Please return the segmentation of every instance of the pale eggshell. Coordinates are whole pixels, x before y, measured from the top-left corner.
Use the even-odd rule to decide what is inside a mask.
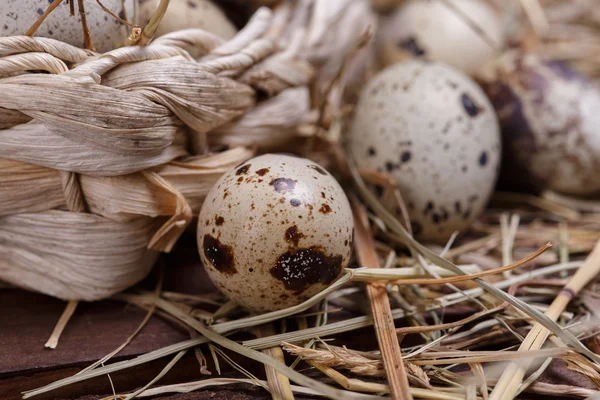
[[[127,28],[101,8],[95,0],[86,0],[84,4],[86,12],[86,21],[91,33],[93,45],[100,52],[105,52],[123,45],[128,36]],[[51,1],[45,0],[0,0],[0,36],[7,36],[24,35],[29,28],[35,23],[48,7]],[[35,36],[51,38],[82,48],[84,47],[84,40],[80,17],[78,12],[77,3],[75,8],[76,12],[75,16],[70,16],[70,7],[65,0],[49,15],[36,32]],[[102,4],[115,13],[124,17],[121,0],[102,0]],[[134,14],[134,6],[137,0],[125,0],[125,11],[130,23]]]
[[[456,10],[458,10],[471,21],[476,23],[499,48],[504,44],[504,32],[502,18],[488,4],[480,0],[434,0],[428,1],[414,0],[408,2],[390,14],[381,16],[376,41],[382,63],[385,67],[405,57],[406,53],[427,59],[446,63],[467,73],[472,73],[497,55],[497,50],[486,41]]]
[[[200,211],[197,234],[199,250],[203,264],[210,277],[217,287],[231,299],[249,310],[264,311],[279,309],[297,304],[323,290],[339,276],[350,260],[353,235],[353,219],[349,203],[344,192],[333,176],[311,160],[284,155],[268,154],[247,161],[224,175],[210,191]]]
[[[494,187],[497,175],[501,153],[499,128],[493,108],[478,85],[464,74],[446,65],[413,60],[391,66],[378,74],[365,88],[359,101],[350,134],[350,151],[360,167],[387,173],[397,181],[410,216],[414,232],[418,238],[428,241],[444,242],[456,230],[463,230],[481,213]]]
[[[483,69],[479,80],[496,109],[502,129],[504,152],[500,183],[506,188],[536,192],[546,189],[573,195],[585,195],[600,191],[600,89],[586,77],[561,62],[544,60],[534,54],[525,54],[513,50]]]
[[[171,0],[166,13],[163,18],[156,34],[156,37],[172,32],[184,29],[197,28],[205,30],[225,39],[230,39],[237,33],[237,29],[220,8],[208,0]],[[140,20],[142,24],[148,23],[161,0],[140,0]]]

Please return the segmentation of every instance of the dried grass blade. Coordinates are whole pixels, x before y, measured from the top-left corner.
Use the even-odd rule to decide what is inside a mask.
[[[592,213],[600,213],[600,201],[593,199],[581,199],[559,194],[551,191],[547,191],[542,194],[542,197],[554,203],[562,205],[569,208],[585,212]]]
[[[159,251],[170,252],[179,238],[191,221],[193,217],[191,208],[184,197],[176,188],[155,172],[149,171],[142,171],[143,176],[156,187],[155,197],[159,197],[159,192],[166,192],[168,196],[175,198],[175,211],[166,223],[161,226],[151,239],[148,245],[148,249]]]
[[[547,358],[538,369],[527,378],[520,386],[516,394],[517,396],[522,392],[526,390],[529,386],[535,382],[548,367],[550,364],[552,360],[552,358]]]
[[[95,377],[101,376],[149,362],[196,346],[208,342],[206,338],[202,337],[197,339],[183,341],[137,357],[131,360],[122,361],[98,368],[81,375],[76,375],[53,382],[45,386],[35,389],[23,392],[23,399],[30,398],[68,385],[86,380]]]
[[[372,393],[390,393],[390,386],[385,384],[366,382],[356,379],[350,379],[332,368],[318,363],[312,360],[308,360],[307,363],[321,372],[347,390],[354,391]]]
[[[546,211],[556,214],[565,218],[568,220],[576,220],[581,217],[580,213],[573,209],[553,201],[547,198],[542,198],[532,195],[519,193],[503,192],[497,192],[493,194],[492,201],[496,201],[504,203],[508,203],[514,205],[523,203],[537,208]]]
[[[460,275],[464,275],[463,271],[451,262],[439,256],[412,238],[394,216],[387,211],[379,202],[375,196],[368,188],[360,176],[353,160],[350,158],[349,166],[356,185],[362,197],[384,222],[393,231],[415,252],[420,254],[438,266],[446,268]],[[592,352],[586,347],[573,335],[569,332],[564,330],[548,317],[519,299],[497,288],[480,278],[476,278],[474,281],[488,292],[513,306],[538,322],[568,344],[572,346],[580,352],[595,361],[600,363],[600,357]]]
[[[99,360],[90,365],[77,373],[76,375],[86,374],[85,373],[96,368],[100,365],[104,365],[104,363],[111,359],[113,356],[117,354],[133,341],[133,340],[141,331],[146,325],[156,310],[156,306],[152,304],[149,308],[144,318],[140,324],[132,334],[120,345],[114,350]],[[154,293],[158,295],[161,291],[164,278],[164,265],[165,264],[161,263],[160,268],[160,272],[158,280],[155,288]]]
[[[488,355],[475,356],[465,355],[464,357],[460,357],[433,359],[414,359],[410,361],[415,365],[420,365],[424,366],[429,365],[449,365],[465,363],[485,363],[503,360],[516,360],[552,357],[568,355],[569,349],[553,347],[548,349],[529,351],[531,352],[507,351],[497,352],[495,351]]]
[[[144,28],[141,35],[135,43],[128,40],[127,45],[137,45],[144,46],[149,44],[152,40],[157,31],[161,21],[165,14],[169,5],[170,0],[161,0],[155,12],[152,16],[150,20]]]
[[[33,36],[44,21],[50,13],[60,5],[63,1],[64,0],[53,0],[45,11],[27,31],[25,34],[27,36]],[[76,0],[71,0],[74,1]]]
[[[411,267],[398,267],[384,266],[384,268],[360,268],[352,269],[353,273],[352,281],[356,282],[363,281],[389,281],[401,279],[418,278],[423,277],[427,273],[421,266]],[[432,265],[427,269],[442,277],[454,277],[458,276],[454,272]],[[469,265],[461,265],[460,267],[466,272],[470,274],[481,272],[481,269],[478,265],[473,264]]]
[[[370,301],[375,331],[380,350],[382,354],[388,382],[394,399],[412,399],[407,376],[402,360],[402,355],[397,337],[394,332],[395,328],[385,284],[367,283],[367,293]],[[366,210],[355,198],[352,202],[355,228],[355,247],[358,259],[361,264],[371,268],[380,268],[380,263],[375,248],[373,237],[369,227]]]
[[[491,242],[494,242],[498,240],[500,236],[498,233],[492,233],[487,236],[477,239],[468,242],[462,245],[449,250],[446,254],[446,258],[450,259],[462,254],[479,249],[484,246]]]
[[[215,355],[217,354],[220,356],[235,369],[242,374],[252,380],[258,386],[262,387],[268,391],[270,386],[264,385],[261,381],[248,371],[242,367],[232,359],[224,352],[219,348],[210,344],[209,345],[213,352],[214,351]]]
[[[598,241],[592,252],[586,259],[583,265],[569,281],[554,300],[546,312],[546,317],[555,322],[571,300],[593,279],[600,273],[600,241]],[[526,362],[521,364],[511,363],[505,370],[490,396],[490,400],[508,399],[512,399],[516,394],[527,370],[530,364]],[[550,332],[542,324],[536,323],[519,348],[519,352],[529,352],[541,348]]]
[[[223,347],[269,366],[281,373],[285,375],[291,380],[302,385],[316,390],[324,394],[333,399],[380,399],[380,396],[369,396],[336,389],[313,379],[307,377],[277,361],[267,355],[251,349],[224,337],[212,329],[207,327],[200,321],[193,318],[185,313],[179,308],[169,302],[156,297],[155,302],[157,306],[175,317],[195,329],[209,340]]]
[[[272,395],[273,400],[293,400],[294,398],[293,392],[291,388],[289,379],[284,375],[276,371],[272,367],[265,366],[265,371],[269,388]],[[284,355],[282,349],[278,346],[263,350],[264,353],[276,360],[285,365]],[[275,331],[272,324],[265,324],[256,328],[259,337],[274,335]]]
[[[462,282],[471,280],[485,276],[496,274],[514,269],[525,264],[534,259],[541,254],[552,247],[552,245],[548,243],[533,253],[514,263],[502,267],[470,274],[466,273],[464,269],[460,269],[465,273],[460,276],[454,276],[443,278],[404,279],[392,280],[390,283],[398,285],[401,284],[442,284]],[[356,270],[352,279],[354,281],[373,281],[376,280],[369,276],[368,271]],[[389,275],[393,275],[395,271],[386,271]],[[385,279],[385,278],[381,280],[387,280],[391,278]]]
[[[67,304],[52,333],[44,347],[54,349],[57,347],[59,339],[64,329],[75,311],[77,306],[79,302],[76,300],[70,300]]]
[[[73,376],[59,380],[42,387],[24,392],[24,399],[52,391],[56,389],[89,379],[134,367],[208,342],[208,338],[200,337],[201,338],[187,340],[144,354],[132,359],[118,362],[95,369],[84,374]],[[254,349],[262,349],[278,345],[283,342],[301,342],[319,336],[325,336],[355,330],[372,325],[372,318],[367,316],[361,316],[321,327],[311,328],[298,332],[288,332],[270,337],[251,340],[243,342],[244,345]],[[562,271],[580,267],[580,262],[572,262],[568,264],[559,264],[537,269],[525,275],[513,277],[509,280],[499,282],[495,284],[498,289],[505,289],[516,283],[542,276],[556,273]],[[433,304],[428,308],[433,309],[456,304],[469,298],[463,293],[452,293],[438,299],[438,304]],[[470,296],[479,296],[484,292],[480,287],[464,291]],[[406,317],[406,312],[401,309],[391,311],[394,319]],[[243,328],[244,324],[237,324],[230,330]],[[213,325],[214,329],[220,328],[223,324]],[[294,308],[290,315],[299,311]],[[230,329],[219,329],[219,331],[226,332]],[[122,295],[114,298],[123,300]],[[253,321],[248,326],[257,323]],[[347,275],[348,280],[351,275]]]
[[[548,31],[549,27],[549,23],[547,19],[545,14],[544,9],[538,0],[520,0],[520,4],[521,4],[534,30],[537,35],[541,36]]]
[[[289,342],[298,343],[318,336],[323,337],[362,328],[372,325],[373,321],[370,316],[362,316],[330,324],[326,326],[310,328],[300,331],[284,333],[267,338],[254,339],[243,342],[244,345],[257,349],[267,348],[285,342]],[[509,280],[499,282],[494,285],[500,289],[505,289],[516,283],[568,269],[578,268],[580,265],[579,261],[567,264],[559,264],[539,269],[523,275],[514,277]],[[429,305],[425,310],[432,310],[456,304],[468,300],[473,297],[482,295],[484,293],[482,288],[475,288],[458,293],[454,293],[438,298],[436,303]],[[410,314],[402,309],[396,309],[391,312],[394,319],[403,318]]]
[[[213,378],[204,380],[164,386],[152,388],[139,395],[138,397],[148,397],[171,393],[187,393],[213,386],[223,386],[235,384],[249,384],[253,385],[262,384],[266,385],[266,381],[255,381],[251,379],[219,378]],[[424,389],[415,388],[411,388],[411,393],[417,398],[431,400],[463,400],[466,398],[459,394],[447,393]],[[291,385],[293,392],[300,394],[315,396],[323,396],[322,394],[312,389],[306,388],[301,386]]]
[[[317,304],[327,297],[327,296],[343,286],[352,279],[352,272],[350,270],[333,284],[323,291],[304,302],[298,305],[281,310],[271,312],[251,317],[225,322],[212,327],[221,333],[238,329],[262,324],[293,315],[304,311]]]
[[[203,380],[163,386],[152,388],[139,395],[138,397],[150,397],[164,394],[175,393],[188,393],[214,386],[228,386],[234,384],[246,384],[263,387],[267,387],[267,382],[262,380],[247,378],[242,379],[234,378],[212,378]],[[318,396],[322,396],[320,393],[303,387],[292,385],[292,391],[300,393]]]
[[[397,328],[396,331],[399,334],[406,335],[406,334],[440,330],[452,328],[459,327],[478,319],[484,316],[495,313],[504,309],[507,305],[501,305],[490,309],[481,311],[461,320],[453,322],[436,325],[420,326]]]
[[[181,351],[162,369],[160,373],[147,384],[135,392],[127,396],[124,400],[131,400],[139,395],[139,394],[144,392],[148,388],[163,377],[183,356],[187,351],[187,349]]]

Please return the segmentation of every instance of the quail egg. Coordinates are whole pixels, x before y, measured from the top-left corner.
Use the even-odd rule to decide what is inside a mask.
[[[332,175],[311,160],[286,155],[268,154],[251,159],[223,175],[210,191],[200,211],[197,232],[199,251],[204,266],[215,285],[232,300],[251,311],[266,311],[284,308],[297,304],[322,291],[340,275],[350,260],[353,237],[353,219],[348,200],[344,192]]]
[[[417,60],[391,65],[374,77],[366,86],[357,105],[350,133],[349,150],[360,168],[386,173],[396,180],[408,210],[415,235],[422,240],[442,242],[448,239],[454,231],[465,229],[483,210],[495,184],[501,154],[499,129],[493,107],[477,84],[464,74],[446,65]]]
[[[512,51],[483,69],[478,79],[496,109],[502,130],[504,153],[500,183],[503,188],[536,192],[547,189],[570,195],[588,195],[600,190],[600,134],[598,130],[600,126],[600,89],[587,78],[562,62],[544,60],[535,54]]]
[[[497,55],[497,49],[501,47],[504,41],[503,19],[483,0],[433,0],[429,1],[413,0],[406,3],[388,15],[381,16],[376,41],[381,61],[385,67],[409,55],[447,63],[454,67],[470,74]]]
[[[193,28],[198,28],[212,33],[225,39],[230,39],[237,33],[237,29],[229,20],[221,9],[209,0],[171,0],[166,13],[163,18],[156,34],[157,37],[167,33],[179,30]],[[141,16],[140,21],[144,24],[148,22],[153,15],[161,0],[140,0],[140,12]]]
[[[103,10],[95,0],[86,0],[84,4],[85,8],[86,21],[91,33],[92,42],[97,51],[105,52],[123,45],[128,36],[128,32],[125,26],[108,13]],[[7,36],[24,35],[27,31],[44,13],[52,1],[44,0],[1,0],[0,5],[0,36]],[[77,0],[71,0],[75,2],[75,16],[70,16],[70,6],[67,2],[63,2],[54,10],[48,16],[36,31],[35,36],[53,38],[78,47],[84,48],[84,39],[80,16],[78,10],[78,4]],[[131,21],[134,14],[134,7],[138,0],[124,0],[101,0],[104,6],[122,18]]]

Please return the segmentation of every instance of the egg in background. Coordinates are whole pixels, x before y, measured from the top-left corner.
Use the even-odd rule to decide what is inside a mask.
[[[444,242],[456,231],[464,230],[482,212],[495,185],[501,156],[500,133],[493,107],[479,86],[466,75],[447,65],[416,60],[391,65],[374,77],[365,87],[356,108],[349,138],[349,150],[360,168],[386,173],[396,180],[407,207],[414,233],[418,239],[435,242]]]
[[[102,9],[95,0],[86,0],[84,4],[86,13],[86,21],[90,30],[93,44],[98,52],[105,52],[123,46],[128,36],[127,28],[117,20]],[[46,10],[51,2],[47,0],[0,0],[0,36],[11,36],[24,35]],[[67,2],[63,2],[54,10],[50,14],[37,30],[35,36],[55,39],[82,48],[84,47],[84,40],[80,17],[76,1],[75,6],[75,16],[70,16],[70,6]],[[132,22],[136,0],[125,0],[125,7],[123,11],[121,0],[102,0],[102,4],[122,18],[126,15],[128,20]]]
[[[172,32],[184,29],[197,28],[205,30],[225,39],[230,39],[237,33],[237,29],[220,8],[209,0],[171,0],[168,8],[163,18],[156,34],[156,37]],[[140,0],[140,22],[142,26],[149,22],[161,0]]]
[[[389,14],[380,16],[378,30],[375,38],[380,61],[384,67],[407,58],[407,56],[418,57],[446,63],[469,74],[474,72],[497,55],[504,43],[503,17],[483,0],[412,0],[404,3]],[[480,33],[476,29],[481,29],[485,34]]]
[[[539,55],[514,50],[505,54],[482,69],[477,78],[496,109],[502,130],[504,153],[500,184],[505,189],[539,192],[546,189],[570,195],[589,195],[600,191],[600,90],[589,78],[560,61],[545,60]]]

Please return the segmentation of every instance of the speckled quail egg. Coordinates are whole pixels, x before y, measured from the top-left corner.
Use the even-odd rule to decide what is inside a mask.
[[[500,160],[500,133],[493,107],[477,84],[461,72],[443,64],[414,60],[390,66],[374,77],[366,86],[357,105],[350,133],[349,148],[359,167],[386,173],[396,180],[408,210],[415,235],[422,240],[440,242],[447,240],[455,230],[464,230],[482,211],[494,187]]]
[[[123,45],[128,36],[127,28],[112,16],[103,10],[95,0],[86,0],[84,4],[85,8],[86,21],[91,33],[92,42],[97,51],[102,52],[108,51]],[[24,35],[27,31],[40,17],[46,10],[52,1],[44,0],[1,0],[0,5],[0,36],[7,36]],[[84,39],[77,1],[75,1],[75,16],[70,16],[70,5],[66,2],[61,3],[56,9],[52,11],[36,31],[35,36],[53,38],[78,47],[84,47]],[[131,23],[134,12],[134,6],[137,0],[124,0],[125,9],[122,9],[122,0],[102,0],[102,4],[122,18],[127,17]]]
[[[405,58],[407,54],[445,63],[470,74],[497,55],[497,48],[501,47],[504,41],[503,20],[488,3],[480,0],[411,0],[388,15],[381,16],[376,41],[381,62],[386,66]],[[481,29],[485,35],[476,30]]]
[[[512,51],[483,69],[479,80],[496,109],[502,130],[504,153],[500,183],[502,187],[535,192],[546,189],[573,195],[588,195],[600,190],[600,89],[586,77],[559,61],[545,61],[534,54]]]
[[[223,175],[210,191],[200,211],[197,232],[199,250],[204,267],[215,285],[232,300],[252,311],[266,311],[284,308],[300,303],[324,289],[340,275],[350,260],[353,237],[353,221],[351,209],[344,192],[333,176],[311,160],[284,155],[268,154],[251,159]]]
[[[156,34],[157,37],[161,35],[183,29],[196,28],[202,29],[212,33],[225,39],[230,39],[237,33],[237,29],[229,20],[220,8],[208,0],[171,0],[166,13],[163,18]],[[140,0],[140,20],[142,24],[147,23],[154,13],[161,0]]]

